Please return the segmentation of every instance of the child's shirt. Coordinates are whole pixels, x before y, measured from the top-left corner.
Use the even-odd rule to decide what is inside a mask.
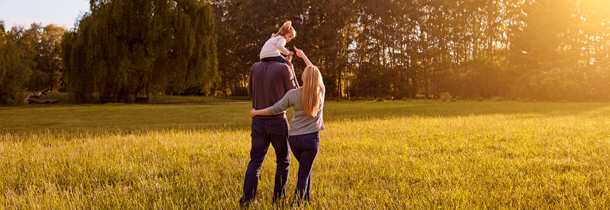
[[[267,40],[262,49],[260,53],[260,59],[266,58],[269,57],[275,57],[280,56],[280,52],[285,55],[287,55],[291,52],[289,50],[285,48],[286,42],[285,38],[282,36],[277,36],[271,38]]]

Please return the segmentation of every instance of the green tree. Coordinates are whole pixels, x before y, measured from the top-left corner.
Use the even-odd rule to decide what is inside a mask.
[[[345,84],[344,79],[349,64],[348,57],[349,45],[352,44],[350,26],[355,20],[352,8],[353,0],[330,1],[326,0],[302,1],[278,1],[258,0],[254,1],[236,0],[216,0],[213,4],[215,9],[216,21],[218,28],[217,32],[219,39],[219,56],[219,70],[223,80],[219,86],[220,92],[227,94],[232,94],[244,91],[236,91],[245,88],[249,69],[254,63],[259,61],[259,53],[262,46],[272,33],[275,33],[284,21],[290,20],[297,31],[297,37],[285,46],[293,51],[293,46],[297,46],[306,51],[314,63],[320,67],[325,80],[328,94],[337,96],[345,94],[344,88]],[[304,63],[299,59],[294,59],[297,76],[303,69]]]
[[[79,101],[92,101],[95,94],[113,97],[128,102],[132,101],[130,95],[144,95],[164,93],[178,94],[188,89],[196,88],[202,91],[211,87],[218,78],[216,50],[216,36],[214,32],[214,22],[211,4],[193,0],[170,1],[166,0],[114,0],[110,1],[91,0],[91,12],[80,19],[78,30],[66,33],[62,45],[67,83],[70,91],[75,92]]]
[[[269,35],[285,20],[292,20],[299,34],[297,38],[289,43],[289,47],[299,46],[308,52],[313,62],[321,68],[329,94],[333,96],[414,97],[420,93],[429,98],[437,98],[441,92],[449,92],[453,95],[470,98],[498,96],[516,98],[587,100],[609,92],[605,74],[610,57],[610,2],[601,0],[461,0],[457,1],[439,0],[419,0],[373,1],[351,0],[274,1],[216,0],[215,5],[219,41],[223,45],[220,58],[222,81],[219,89],[223,89],[227,95],[244,86],[249,67],[257,61],[260,48]]]
[[[31,63],[26,59],[26,55],[22,49],[20,49],[17,43],[20,34],[14,31],[6,32],[5,33],[4,22],[0,20],[0,104],[12,104],[17,102],[21,99],[18,98],[20,92],[23,91],[23,87],[26,82],[31,71]]]
[[[519,19],[523,24],[515,28],[515,35],[511,42],[511,47],[509,57],[509,61],[513,69],[513,73],[519,76],[519,82],[515,87],[519,88],[517,95],[541,99],[558,99],[569,92],[563,92],[557,85],[561,86],[560,82],[550,78],[560,78],[550,75],[560,74],[565,75],[564,70],[570,71],[575,67],[578,62],[578,53],[571,49],[577,48],[578,43],[570,43],[570,36],[574,35],[573,30],[578,18],[575,14],[577,10],[575,1],[569,0],[554,1],[546,0],[536,0],[523,5],[523,14]]]
[[[30,29],[23,31],[23,48],[31,48],[26,51],[31,52],[34,65],[28,84],[26,85],[26,89],[33,91],[37,91],[49,87],[56,90],[61,89],[62,77],[62,73],[63,71],[59,57],[61,49],[59,44],[66,29],[51,24],[44,27],[36,23],[32,23]]]

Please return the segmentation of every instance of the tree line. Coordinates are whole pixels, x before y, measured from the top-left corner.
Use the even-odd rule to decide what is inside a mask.
[[[28,29],[21,27],[14,27],[11,31],[5,32],[4,23],[0,20],[0,104],[14,103],[20,100],[17,96],[25,89],[30,90],[41,90],[48,87],[57,90],[63,89],[62,75],[63,69],[59,55],[61,49],[58,44],[65,31],[64,28],[53,25],[42,26],[35,23]]]
[[[292,20],[299,37],[287,44],[302,47],[320,68],[323,73],[329,96],[338,97],[376,97],[415,98],[420,95],[426,98],[438,98],[443,92],[464,98],[524,98],[544,100],[610,100],[610,58],[610,1],[598,0],[464,0],[453,1],[439,0],[420,0],[374,1],[348,0],[272,1],[218,0],[213,2],[219,41],[219,69],[222,79],[221,89],[227,94],[243,92],[249,67],[255,61],[259,48],[284,20]]]
[[[80,101],[89,102],[100,96],[110,96],[127,102],[133,96],[156,94],[198,94],[222,96],[246,95],[247,77],[251,65],[258,61],[258,54],[264,42],[287,20],[292,21],[299,35],[286,46],[296,46],[305,50],[322,72],[328,95],[332,97],[437,98],[446,93],[463,98],[490,98],[494,97],[581,101],[610,99],[610,2],[602,0],[399,0],[393,1],[333,0],[287,1],[253,0],[91,0],[91,12],[80,17],[76,28],[68,31],[32,25],[32,29],[14,28],[9,31],[0,30],[0,82],[0,100],[5,103],[13,98],[8,92],[53,86],[55,90],[68,90]],[[297,76],[305,64],[295,58]],[[43,39],[52,40],[52,44],[41,44]]]

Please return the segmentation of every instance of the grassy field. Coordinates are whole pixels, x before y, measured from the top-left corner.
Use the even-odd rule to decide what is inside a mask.
[[[326,130],[321,132],[321,150],[314,166],[312,186],[312,201],[310,209],[610,209],[610,103],[489,102],[463,101],[442,103],[423,101],[360,102],[328,101],[324,113]],[[237,209],[250,146],[248,103],[195,105],[37,105],[0,108],[0,209]],[[271,148],[262,168],[257,201],[252,205],[254,209],[283,208],[271,205],[275,157]],[[298,162],[292,157],[288,191],[294,192]]]
[[[224,102],[233,102],[240,101],[249,100],[248,96],[244,97],[213,97],[191,96],[182,96],[160,95],[151,95],[146,103],[151,104],[204,104]],[[65,105],[68,104],[73,104],[76,102],[70,94],[71,93],[63,92],[47,92],[40,98],[34,98],[34,100],[43,100],[47,99],[60,100],[59,104]],[[37,94],[37,92],[32,91],[30,92],[22,92],[18,98],[23,99],[27,96],[31,94]],[[16,104],[10,105],[14,107],[23,106],[31,107],[32,105],[25,104],[21,101],[18,101]],[[135,101],[135,97],[131,99]]]

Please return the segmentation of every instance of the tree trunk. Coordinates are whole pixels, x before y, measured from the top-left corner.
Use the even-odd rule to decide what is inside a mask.
[[[60,101],[61,100],[54,100],[48,99],[40,101],[34,100],[31,98],[39,98],[43,95],[46,95],[45,91],[46,92],[50,90],[50,86],[49,88],[47,88],[38,92],[38,94],[34,93],[29,95],[24,99],[24,103],[27,104],[33,104],[31,103],[40,104],[54,104]]]
[[[122,88],[120,92],[120,99],[122,99],[123,103],[132,103],[131,99],[130,98],[129,88],[126,86],[122,87]]]

